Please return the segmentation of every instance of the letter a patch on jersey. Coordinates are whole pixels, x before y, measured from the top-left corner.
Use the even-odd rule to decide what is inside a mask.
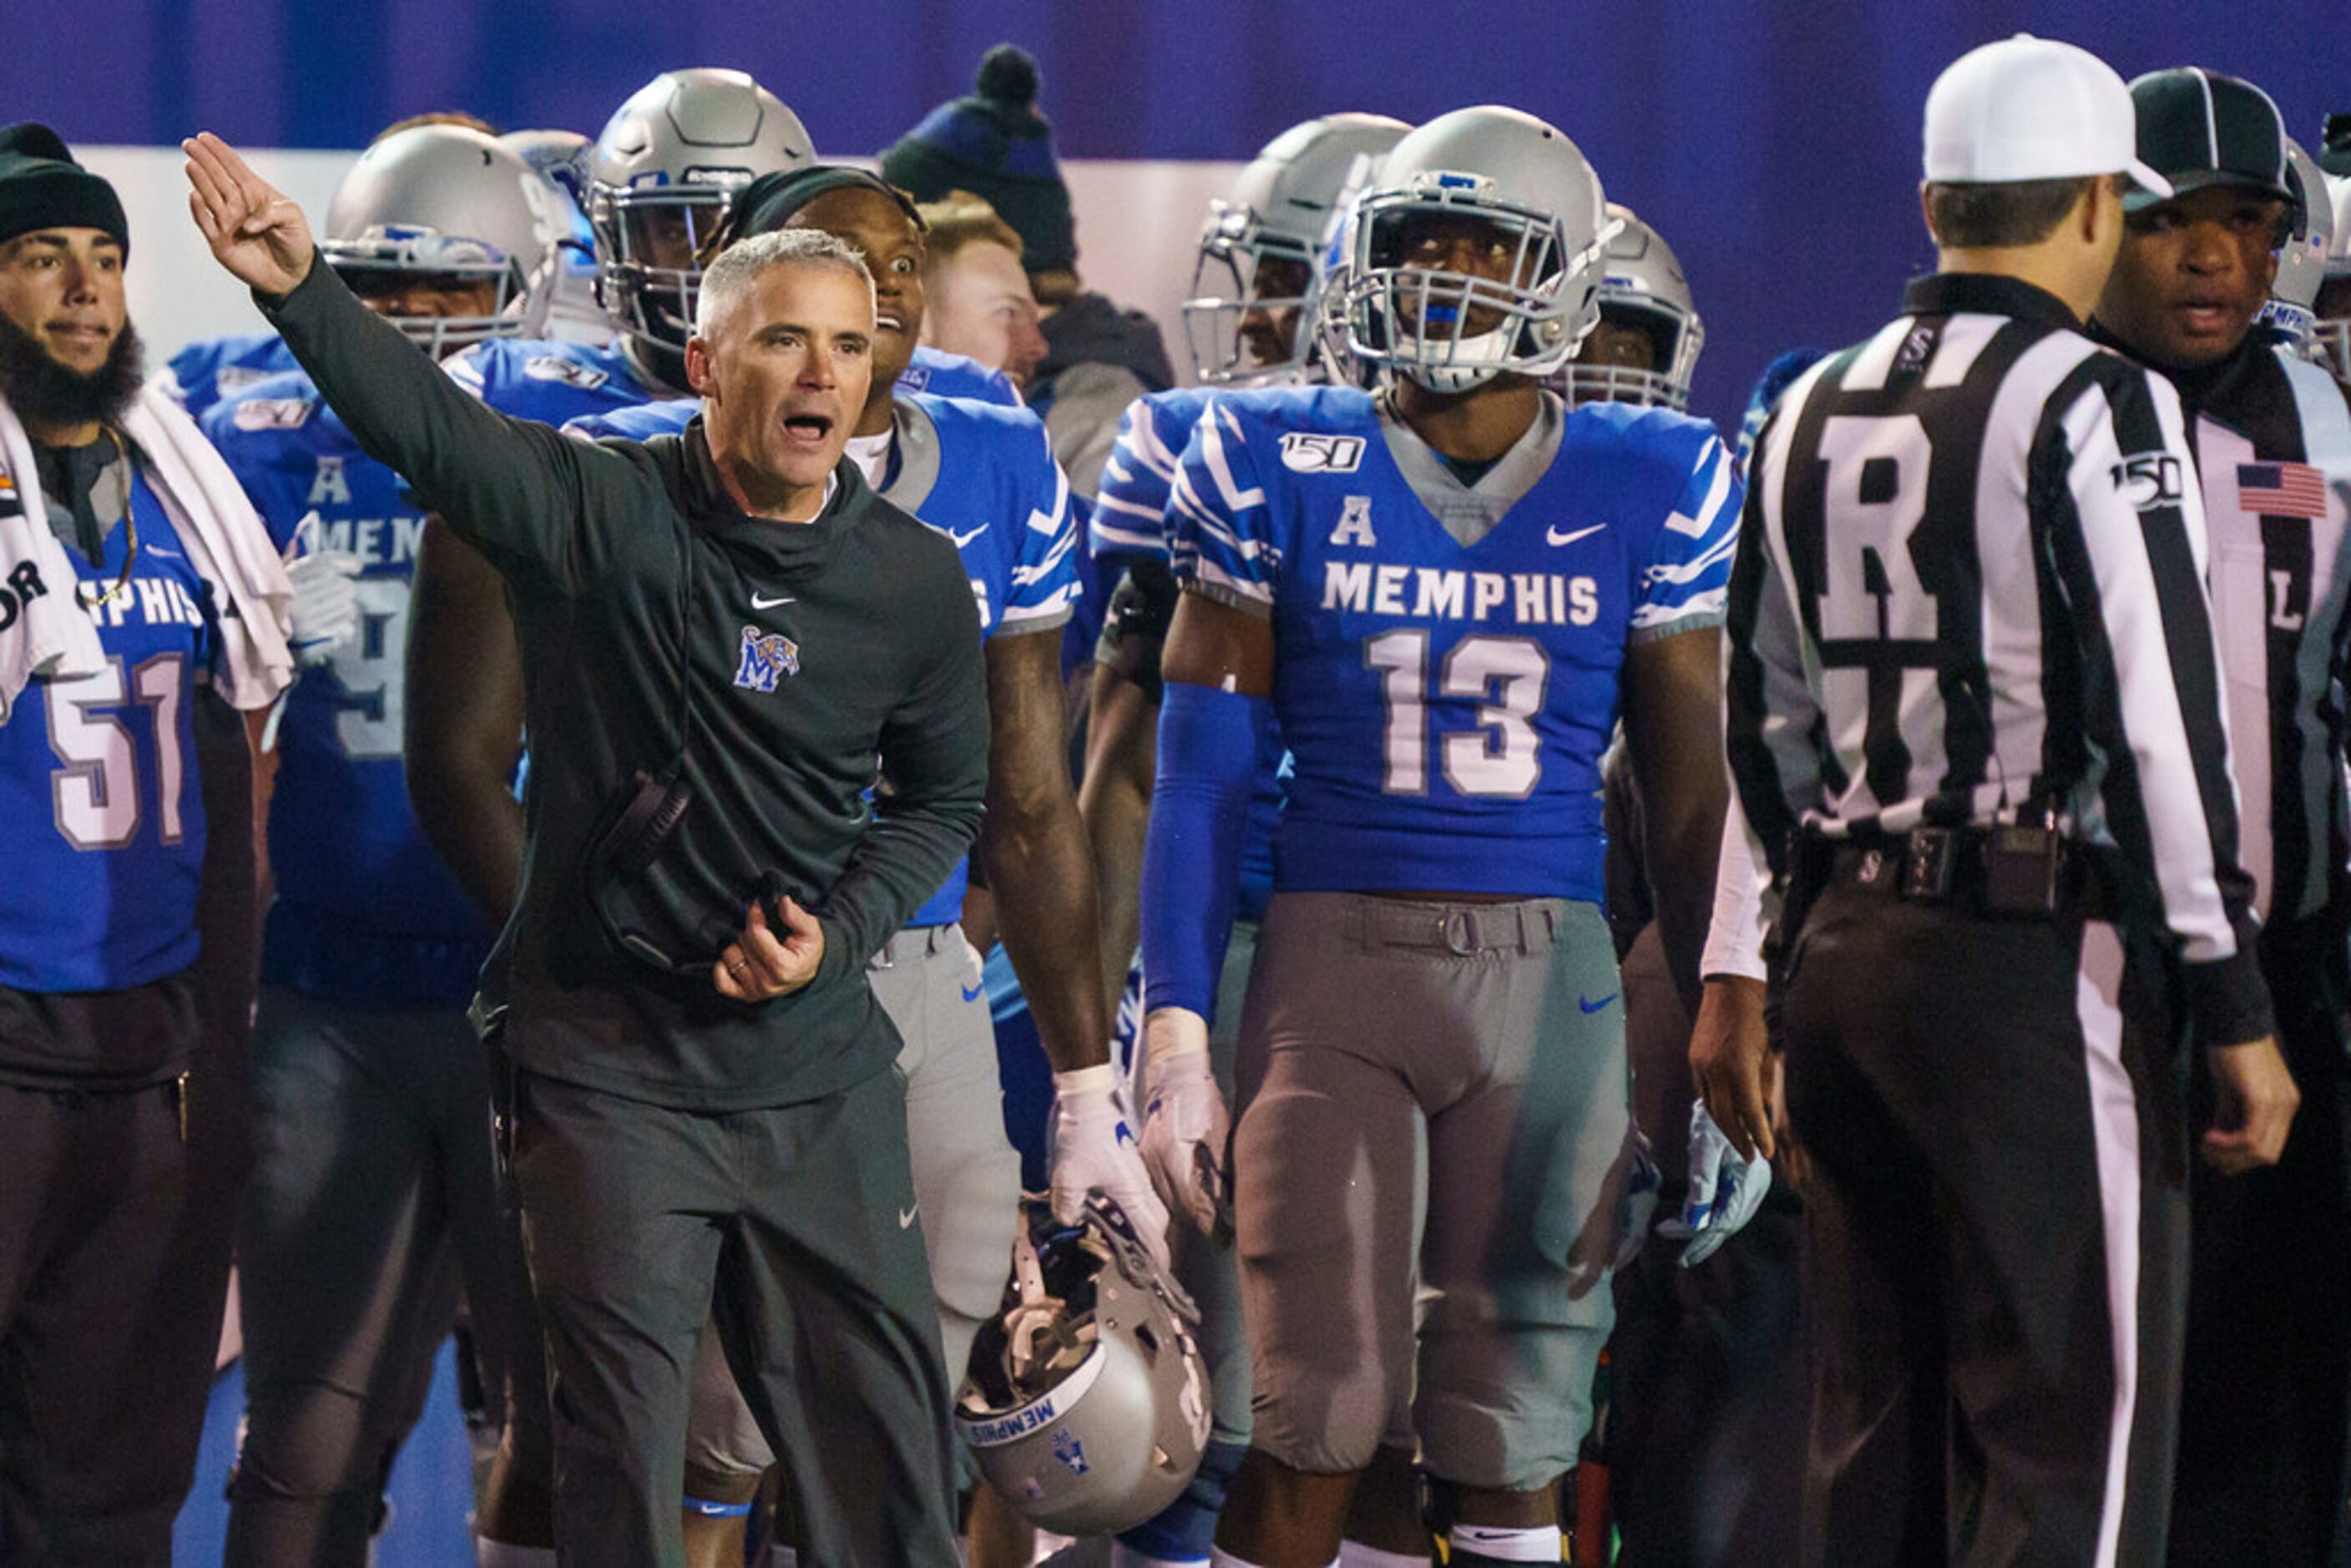
[[[342,455],[322,455],[318,460],[313,484],[306,501],[307,506],[348,505],[352,497],[344,467],[345,460]]]
[[[1341,517],[1330,537],[1329,543],[1334,546],[1359,545],[1364,547],[1375,547],[1377,543],[1371,522],[1369,496],[1351,495],[1344,497]]]
[[[783,634],[747,625],[742,629],[739,664],[733,682],[738,687],[761,692],[774,692],[780,675],[796,675],[799,670],[797,643]]]

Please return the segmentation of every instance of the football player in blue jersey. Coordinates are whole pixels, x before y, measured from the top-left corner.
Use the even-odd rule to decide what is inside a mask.
[[[1312,326],[1322,292],[1325,244],[1342,201],[1410,128],[1387,117],[1343,112],[1303,122],[1270,141],[1241,174],[1228,198],[1213,203],[1199,244],[1194,294],[1184,308],[1199,386],[1148,394],[1129,406],[1104,471],[1089,527],[1092,555],[1113,574],[1123,567],[1096,652],[1085,779],[1081,797],[1102,883],[1106,982],[1114,995],[1124,987],[1137,932],[1138,893],[1161,690],[1160,653],[1178,591],[1167,563],[1167,504],[1177,465],[1202,409],[1218,386],[1290,384],[1320,379]],[[1201,1343],[1211,1371],[1215,1402],[1211,1448],[1186,1496],[1160,1516],[1121,1538],[1113,1555],[1121,1568],[1206,1563],[1225,1488],[1249,1439],[1249,1370],[1228,1232],[1212,1237],[1186,1225],[1171,1239],[1178,1278],[1202,1311]],[[1261,722],[1235,915],[1209,1039],[1212,1073],[1222,1094],[1230,1095],[1241,997],[1272,879],[1273,837],[1281,811],[1284,750],[1269,712]],[[1360,1544],[1415,1531],[1409,1427],[1401,1406],[1379,1460],[1391,1470],[1360,1489],[1348,1539]]]
[[[222,1322],[237,1199],[250,1155],[243,1083],[257,925],[256,787],[248,737],[292,674],[283,626],[287,585],[275,551],[225,467],[171,400],[141,385],[140,347],[125,298],[131,235],[117,193],[44,126],[0,128],[0,1563],[168,1564],[174,1519],[192,1479]]]
[[[156,375],[158,387],[197,420],[219,399],[243,391],[264,378],[298,368],[292,355],[277,334],[266,330],[229,334],[188,343],[173,355],[166,368]],[[476,117],[464,112],[432,112],[400,119],[376,133],[373,141],[381,141],[407,130],[428,125],[454,125],[488,134],[492,128]]]
[[[222,397],[202,421],[282,549],[311,548],[296,568],[349,571],[350,636],[311,645],[279,727],[269,840],[276,895],[267,914],[253,1068],[259,1153],[239,1232],[247,1412],[231,1493],[228,1563],[358,1564],[366,1559],[384,1476],[415,1419],[462,1282],[486,1388],[502,1390],[510,1352],[538,1355],[536,1327],[516,1333],[519,1267],[500,1225],[484,1119],[490,1094],[485,1058],[464,1013],[493,934],[422,838],[407,801],[402,761],[404,627],[423,518],[398,476],[369,457],[298,368]],[[533,329],[552,283],[561,214],[529,165],[486,134],[445,123],[405,130],[373,143],[336,189],[320,252],[359,295],[436,356]]]
[[[873,385],[847,447],[880,493],[949,538],[962,554],[986,640],[991,715],[988,821],[982,846],[1002,938],[1034,1009],[1057,1081],[1055,1210],[1074,1219],[1090,1188],[1103,1188],[1155,1242],[1167,1219],[1135,1153],[1107,1050],[1111,1030],[1093,936],[1098,925],[1092,865],[1069,779],[1060,699],[1058,634],[1078,593],[1069,490],[1037,417],[1024,410],[900,390],[924,323],[924,223],[911,201],[874,175],[848,166],[817,165],[757,180],[738,196],[721,241],[789,226],[824,229],[864,254],[877,284]],[[1018,1217],[1019,1168],[1002,1122],[995,1043],[978,960],[959,923],[967,880],[955,875],[872,962],[872,988],[906,1042],[901,1056],[917,1193],[950,1375],[959,1378],[979,1324],[998,1312]],[[688,1453],[689,1509],[747,1504],[772,1458],[707,1335]],[[642,411],[675,427],[691,404]]]
[[[1215,1561],[1280,1568],[1332,1562],[1352,1494],[1406,1387],[1437,1525],[1457,1564],[1558,1560],[1556,1483],[1583,1437],[1633,1158],[1620,987],[1602,899],[1599,757],[1622,715],[1647,814],[1651,879],[1675,977],[1694,1001],[1725,791],[1719,737],[1719,632],[1740,491],[1728,452],[1706,425],[1664,410],[1563,405],[1541,388],[1591,328],[1608,221],[1597,175],[1559,131],[1518,110],[1483,107],[1443,115],[1402,139],[1352,210],[1341,313],[1347,355],[1386,385],[1237,392],[1214,398],[1191,437],[1173,492],[1173,565],[1185,591],[1171,626],[1143,905],[1154,1173],[1183,1212],[1213,1224],[1222,1193],[1226,1119],[1207,1043],[1265,706],[1271,706],[1293,758],[1270,902],[1241,1021],[1231,1197],[1255,1375],[1253,1435],[1218,1527]]]

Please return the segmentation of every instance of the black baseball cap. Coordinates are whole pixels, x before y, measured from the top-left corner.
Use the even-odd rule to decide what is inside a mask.
[[[2128,84],[2137,114],[2137,150],[2139,160],[2167,178],[2179,195],[2210,185],[2226,185],[2256,191],[2291,204],[2296,200],[2287,181],[2286,135],[2277,106],[2262,89],[2246,80],[2200,68],[2170,68],[2141,76]],[[2133,190],[2123,198],[2126,211],[2137,212],[2157,204],[2162,199],[2145,190]]]

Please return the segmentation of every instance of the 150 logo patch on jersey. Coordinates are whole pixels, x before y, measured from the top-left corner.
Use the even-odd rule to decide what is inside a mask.
[[[563,383],[583,390],[594,390],[605,384],[610,378],[607,372],[559,356],[549,355],[530,357],[524,364],[524,374],[529,379]]]
[[[1280,442],[1283,465],[1294,472],[1342,474],[1355,472],[1359,468],[1364,450],[1364,439],[1359,436],[1293,432],[1284,434]]]
[[[2179,457],[2164,453],[2146,453],[2128,456],[2110,468],[2110,481],[2126,503],[2141,512],[2161,506],[2177,504],[2184,498],[2183,467]]]

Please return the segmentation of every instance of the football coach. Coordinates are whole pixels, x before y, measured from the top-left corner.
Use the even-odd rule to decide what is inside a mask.
[[[525,660],[530,756],[523,888],[476,1004],[517,1068],[504,1129],[550,1353],[559,1553],[568,1564],[682,1564],[678,1519],[688,1380],[702,1324],[713,1319],[765,1435],[789,1465],[809,1561],[953,1565],[946,1381],[911,1181],[894,1033],[865,982],[865,961],[944,879],[977,833],[986,785],[987,713],[977,612],[953,546],[873,495],[842,451],[869,385],[873,286],[856,251],[815,232],[764,235],[732,249],[705,275],[687,371],[705,412],[681,436],[589,444],[495,413],[467,395],[319,266],[299,208],[209,133],[185,144],[194,219],[368,452],[397,471],[506,579]]]

